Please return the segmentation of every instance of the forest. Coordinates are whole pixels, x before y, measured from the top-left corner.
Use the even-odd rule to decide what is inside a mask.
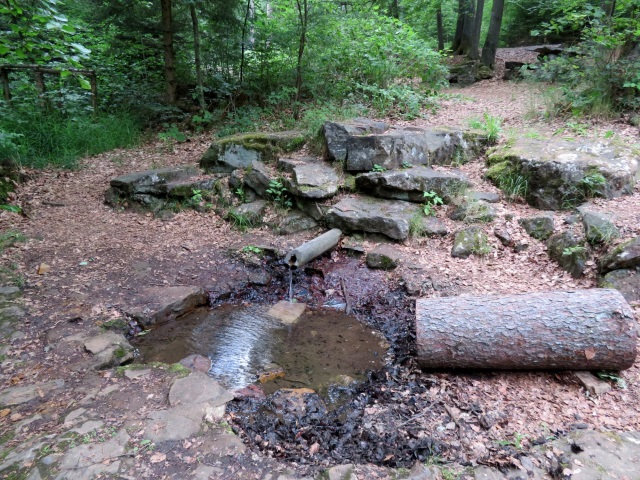
[[[449,68],[462,57],[492,70],[497,47],[563,43],[564,54],[524,69],[524,81],[547,82],[558,91],[558,105],[548,115],[611,117],[640,109],[640,7],[635,0],[523,0],[514,2],[475,0],[269,0],[219,0],[212,2],[197,0],[126,1],[118,0],[1,0],[0,5],[0,71],[4,94],[0,104],[0,156],[31,168],[51,164],[74,168],[80,156],[138,143],[148,132],[178,141],[190,133],[213,129],[220,135],[251,130],[303,129],[313,136],[324,120],[365,115],[414,119],[435,106],[450,77]]]

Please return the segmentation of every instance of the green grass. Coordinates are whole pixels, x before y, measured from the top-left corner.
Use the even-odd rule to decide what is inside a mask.
[[[56,114],[21,116],[17,114],[7,116],[4,109],[0,124],[0,132],[10,132],[15,135],[12,139],[11,155],[16,162],[26,167],[41,168],[47,166],[67,168],[77,168],[79,158],[89,155],[93,155],[118,148],[136,145],[141,137],[141,125],[132,115],[122,114],[101,115],[95,117],[88,115],[71,118]]]

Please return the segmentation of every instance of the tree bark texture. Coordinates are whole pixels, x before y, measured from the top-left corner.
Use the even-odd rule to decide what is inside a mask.
[[[299,46],[298,53],[296,73],[296,92],[294,110],[294,120],[299,120],[300,112],[300,106],[303,80],[302,63],[306,41],[306,37],[308,22],[308,5],[307,0],[296,0],[297,7],[299,16],[300,30]]]
[[[619,292],[613,289],[592,289],[571,291],[555,291],[497,296],[471,296],[418,299],[416,305],[416,326],[417,358],[421,367],[427,369],[505,369],[619,370],[631,367],[636,357],[637,327],[632,310]]]
[[[444,51],[444,36],[443,21],[441,8],[439,7],[436,13],[437,30],[438,44],[438,49],[440,52]]]
[[[464,22],[464,10],[465,0],[458,0],[458,7],[456,24],[456,28],[453,39],[451,47],[452,52],[456,52],[460,45],[462,33]]]
[[[200,40],[199,22],[197,17],[197,13],[195,4],[190,4],[190,13],[192,21],[194,40],[194,55],[196,74],[196,83],[197,95],[200,108],[202,111],[206,110],[206,105],[204,95],[203,75],[202,74],[201,60],[200,47],[201,47]]]
[[[492,8],[490,23],[484,45],[482,50],[481,59],[482,64],[492,69],[494,69],[496,53],[498,45],[504,8],[504,0],[494,0]]]
[[[471,41],[471,45],[469,53],[469,57],[474,60],[479,60],[480,56],[479,46],[480,44],[480,37],[482,25],[483,18],[484,4],[484,0],[477,0],[477,4],[476,9],[473,26]]]
[[[176,94],[177,86],[177,82],[175,64],[175,57],[173,45],[172,12],[172,0],[161,0],[161,11],[162,21],[163,39],[166,89],[167,101],[171,104],[175,104],[177,99]]]
[[[456,52],[455,53],[459,55],[469,55],[471,48],[474,25],[475,5],[475,0],[464,0],[463,13],[463,20],[460,43]]]

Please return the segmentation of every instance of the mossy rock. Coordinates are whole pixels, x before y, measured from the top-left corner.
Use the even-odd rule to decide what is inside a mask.
[[[257,132],[234,135],[215,140],[201,159],[200,166],[210,172],[228,173],[239,168],[247,168],[255,161],[269,162],[275,161],[279,153],[291,152],[299,149],[305,144],[306,138],[302,132],[293,131],[274,133]]]
[[[586,262],[589,258],[589,252],[586,242],[584,238],[570,231],[566,231],[552,236],[546,241],[548,256],[556,261],[562,269],[570,273],[573,278],[578,278],[582,276],[586,265]]]
[[[457,258],[466,258],[473,254],[482,256],[488,254],[491,250],[487,234],[479,227],[475,226],[467,228],[456,233],[454,239],[453,247],[450,255]]]

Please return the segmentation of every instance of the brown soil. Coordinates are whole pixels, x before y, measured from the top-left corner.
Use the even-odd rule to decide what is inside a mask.
[[[44,349],[46,332],[78,316],[85,325],[108,320],[140,289],[152,285],[203,285],[211,290],[245,275],[242,264],[230,258],[227,250],[248,245],[271,245],[283,252],[316,235],[316,231],[280,238],[264,227],[241,235],[215,213],[178,212],[169,221],[107,207],[102,200],[110,179],[126,173],[165,166],[196,164],[210,142],[210,135],[200,135],[169,150],[164,143],[152,142],[135,149],[114,151],[84,159],[78,171],[49,170],[29,172],[29,180],[16,191],[26,216],[0,211],[0,229],[24,232],[29,241],[6,250],[0,263],[24,279],[24,302],[29,315],[21,330],[27,335],[11,344],[8,358],[23,356],[28,362],[0,371],[0,388],[56,378],[77,378],[78,373],[66,370],[67,358],[50,356]],[[486,373],[479,375],[432,374],[434,385],[426,396],[461,413],[469,428],[461,439],[448,414],[441,409],[415,419],[416,426],[446,442],[457,444],[471,463],[487,457],[498,463],[500,458],[487,452],[500,441],[530,445],[534,439],[570,430],[579,424],[602,430],[640,430],[640,364],[620,374],[628,388],[617,388],[597,399],[588,395],[569,373]],[[576,281],[549,260],[544,244],[527,236],[517,224],[517,218],[538,212],[522,203],[501,203],[499,213],[513,213],[516,220],[506,221],[502,215],[486,228],[489,233],[498,225],[511,230],[516,240],[525,240],[530,247],[519,255],[504,247],[490,234],[493,252],[485,258],[456,259],[451,257],[452,235],[439,239],[413,239],[398,246],[407,262],[436,274],[458,294],[494,294],[595,287],[595,265],[591,261],[586,276]],[[543,137],[586,134],[601,139],[610,129],[621,142],[638,142],[638,129],[613,121],[582,121],[583,126],[541,117],[547,87],[525,83],[506,83],[498,79],[479,83],[465,89],[451,89],[437,112],[411,124],[466,126],[470,118],[480,118],[485,112],[503,119],[503,138],[533,130]],[[613,212],[625,239],[640,234],[640,186],[632,196],[611,200],[595,200],[598,209]],[[499,418],[494,427],[485,431],[466,412],[475,404]],[[482,191],[497,191],[482,178],[483,162],[477,161],[462,167]],[[72,395],[68,392],[46,406],[56,419],[68,406]],[[373,405],[365,411],[374,422],[385,415],[384,410]],[[446,219],[446,207],[437,213],[453,232],[461,225]],[[375,276],[394,285],[398,278],[397,274]],[[555,213],[556,228],[563,228],[564,213]],[[0,433],[11,427],[8,418],[0,418]],[[38,267],[44,263],[51,267],[48,273],[38,275]],[[360,468],[374,478],[376,468],[364,466]],[[500,55],[520,58],[518,52],[504,51]],[[633,306],[640,316],[640,305]],[[23,417],[36,412],[24,411]]]

